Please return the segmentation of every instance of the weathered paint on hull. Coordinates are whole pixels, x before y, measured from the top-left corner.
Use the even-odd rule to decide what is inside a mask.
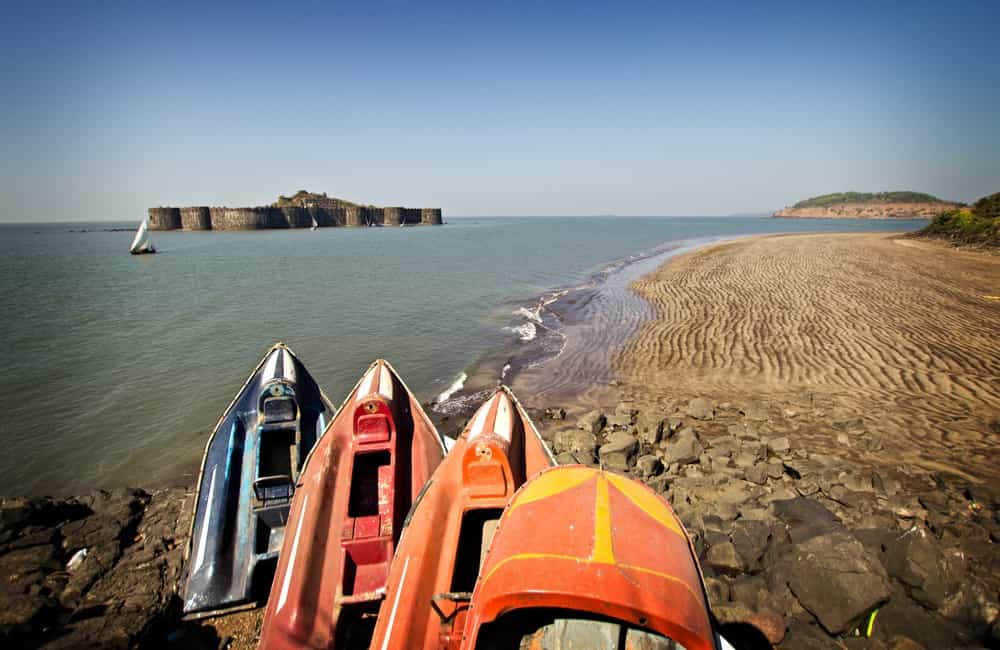
[[[376,612],[385,592],[385,583],[407,512],[445,454],[444,441],[405,384],[386,361],[380,360],[372,364],[342,406],[308,460],[297,485],[286,536],[265,615],[259,647],[268,649],[295,648],[367,647]]]
[[[292,351],[280,343],[268,351],[219,420],[207,444],[201,470],[194,517],[186,555],[187,563],[182,595],[184,614],[192,619],[252,606],[267,596],[283,535],[295,479],[311,448],[336,410]]]
[[[587,645],[609,629],[629,647],[674,647],[666,639],[677,641],[689,650],[715,650],[720,641],[714,631],[697,559],[684,528],[665,500],[643,484],[615,474],[581,466],[563,466],[540,473],[518,491],[503,514],[470,602],[461,648],[473,648],[494,638],[541,648],[552,635]]]
[[[533,475],[555,464],[554,459],[524,410],[506,387],[501,387],[477,412],[433,476],[410,516],[391,568],[371,647],[379,650],[411,648],[436,648],[456,645],[462,631],[469,597],[477,578],[483,555],[501,512],[517,488]]]

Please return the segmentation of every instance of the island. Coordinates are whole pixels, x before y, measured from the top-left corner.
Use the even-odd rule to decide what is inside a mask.
[[[279,196],[275,202],[267,206],[249,207],[153,207],[148,209],[149,230],[175,230],[203,231],[208,230],[246,230],[323,227],[403,226],[408,225],[442,225],[441,208],[378,207],[373,205],[364,205],[329,196],[325,193],[316,193],[300,190],[291,197]]]
[[[960,208],[962,204],[946,201],[928,194],[909,191],[876,192],[875,193],[843,192],[824,195],[810,198],[775,212],[772,216],[778,218],[854,218],[877,219],[931,219],[945,211]]]

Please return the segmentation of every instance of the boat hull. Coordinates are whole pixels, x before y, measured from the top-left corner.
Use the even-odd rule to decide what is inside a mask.
[[[193,522],[187,548],[182,598],[185,617],[198,618],[253,606],[267,597],[283,536],[295,480],[311,449],[336,410],[292,351],[280,343],[269,350],[220,419],[208,441],[202,463]]]
[[[407,513],[445,453],[444,442],[417,401],[387,361],[375,361],[355,387],[311,455],[297,485],[289,520],[288,530],[263,623],[259,648],[291,648],[366,647],[385,588],[385,581]]]
[[[385,598],[378,617],[371,647],[385,649],[454,647],[458,643],[467,609],[466,604],[477,578],[485,549],[507,502],[521,484],[531,476],[555,464],[554,458],[525,412],[508,388],[502,386],[476,413],[428,484],[419,502],[411,512],[390,571]]]
[[[714,631],[698,561],[684,528],[667,503],[646,486],[619,475],[581,466],[562,466],[539,474],[520,489],[505,511],[483,565],[481,576],[471,598],[461,648],[473,648],[503,640],[505,647],[548,647],[553,638],[577,644],[572,647],[604,647],[599,638],[626,639],[626,647],[672,648],[671,639],[689,650],[715,650],[719,641]]]

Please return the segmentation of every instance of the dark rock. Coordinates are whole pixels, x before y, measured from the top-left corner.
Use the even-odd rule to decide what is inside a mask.
[[[965,559],[962,553],[954,549],[943,552],[934,538],[924,529],[914,528],[894,538],[887,547],[888,570],[890,575],[911,588],[911,596],[918,602],[932,609],[939,609],[947,598],[957,592],[965,572]]]
[[[842,634],[855,628],[860,619],[887,601],[891,594],[887,576],[880,562],[869,554],[861,543],[844,531],[836,531],[812,537],[806,541],[796,544],[783,556],[777,571],[784,572],[790,589],[805,609],[812,613],[830,634]]]
[[[697,398],[690,401],[686,409],[686,413],[691,417],[701,420],[712,420],[715,416],[715,406],[713,402],[705,398]]]
[[[678,433],[662,445],[663,453],[663,462],[668,465],[676,463],[682,465],[696,462],[703,451],[703,447],[693,429],[688,427]]]
[[[843,650],[842,645],[825,633],[819,626],[793,619],[788,625],[785,638],[782,647],[794,650]]]
[[[767,465],[760,463],[758,463],[746,469],[745,474],[746,479],[751,482],[759,485],[763,485],[767,482],[768,474]]]
[[[704,581],[706,591],[708,595],[710,606],[714,609],[728,602],[730,597],[730,590],[728,584],[723,580],[712,577],[706,577]]]
[[[607,443],[600,447],[599,455],[602,466],[612,470],[627,471],[638,450],[639,445],[635,437],[626,433],[619,432],[613,434]]]
[[[589,432],[573,429],[555,432],[552,443],[553,451],[557,453],[570,452],[579,457],[580,453],[592,463],[596,454],[597,446],[597,440],[595,435]]]
[[[556,455],[556,463],[560,465],[569,465],[578,464],[578,460],[572,452],[562,452]]]
[[[654,445],[660,442],[665,426],[664,418],[651,414],[642,413],[636,420],[636,430],[641,441],[650,445]]]
[[[599,410],[592,410],[581,417],[577,422],[577,427],[589,433],[596,435],[604,428],[606,421],[605,415]]]
[[[660,461],[656,456],[650,455],[643,455],[638,458],[636,462],[636,468],[642,478],[647,478],[657,475],[662,469],[662,465]]]
[[[802,497],[798,497],[791,499],[773,501],[770,506],[772,513],[786,525],[792,541],[797,543],[805,541],[811,537],[837,530],[842,527],[836,516],[816,500]]]
[[[754,571],[759,565],[759,561],[768,545],[771,535],[771,527],[763,521],[745,520],[741,519],[734,522],[730,534],[730,538],[740,557],[746,564],[749,570]]]
[[[737,574],[742,572],[745,566],[735,546],[730,541],[721,541],[711,545],[707,552],[705,561],[708,566],[720,573],[727,574]]]
[[[790,449],[790,444],[788,438],[784,436],[773,438],[767,440],[767,446],[770,451],[780,456],[787,454]]]
[[[545,409],[545,417],[552,420],[564,420],[566,416],[566,410],[560,407],[553,407]]]

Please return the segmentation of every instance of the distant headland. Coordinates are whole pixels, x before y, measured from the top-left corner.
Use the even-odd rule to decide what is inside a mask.
[[[810,198],[776,212],[771,216],[781,218],[856,218],[879,219],[931,219],[945,211],[958,208],[961,204],[946,201],[925,193],[906,191],[872,193],[848,192],[835,193]]]
[[[363,205],[317,193],[300,190],[291,197],[279,196],[276,202],[268,206],[248,207],[153,207],[148,209],[149,230],[242,230],[329,227],[397,226],[408,225],[442,225],[442,212],[440,208],[379,207],[371,205]]]

